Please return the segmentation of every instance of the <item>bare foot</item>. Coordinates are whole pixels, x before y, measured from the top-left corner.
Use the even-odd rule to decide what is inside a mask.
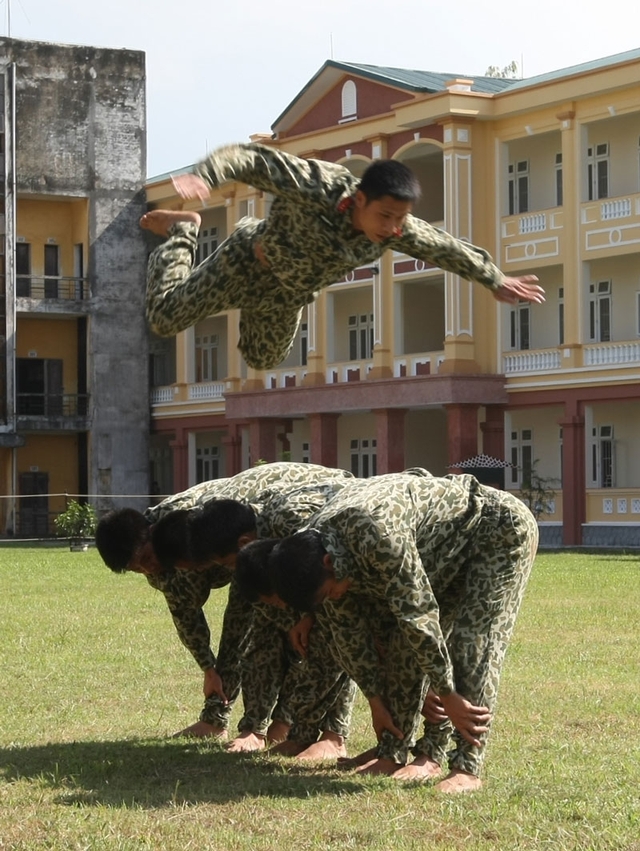
[[[374,747],[352,758],[344,757],[346,758],[338,758],[338,767],[345,770],[356,768],[370,762],[376,757],[377,747]]]
[[[140,220],[140,225],[143,229],[147,229],[157,235],[166,237],[170,226],[179,222],[190,222],[195,223],[199,228],[201,221],[201,217],[196,211],[190,211],[153,210],[142,216]]]
[[[176,738],[185,737],[194,738],[217,738],[224,741],[227,737],[227,733],[226,729],[202,721],[198,721],[190,726],[176,733],[171,737]]]
[[[442,774],[442,769],[440,765],[426,755],[420,755],[411,763],[406,765],[399,769],[392,775],[394,779],[405,781],[425,781],[437,777]]]
[[[225,746],[226,751],[233,753],[248,752],[253,752],[264,749],[266,745],[264,737],[248,731],[241,734]]]
[[[276,744],[284,742],[287,738],[290,729],[290,725],[282,721],[274,720],[270,725],[267,731],[267,742],[271,744]]]
[[[376,758],[357,769],[357,773],[364,775],[380,775],[391,776],[399,769],[400,765],[391,759],[383,758]]]
[[[304,744],[293,740],[287,740],[275,745],[269,749],[269,754],[278,755],[289,757],[295,757],[305,749]]]
[[[310,761],[315,760],[333,760],[342,757],[346,757],[346,749],[343,737],[330,731],[325,731],[319,740],[308,747],[298,755],[297,759]]]
[[[454,794],[475,791],[481,788],[482,782],[479,777],[460,770],[453,769],[443,780],[436,784],[435,789],[440,792],[447,794]]]

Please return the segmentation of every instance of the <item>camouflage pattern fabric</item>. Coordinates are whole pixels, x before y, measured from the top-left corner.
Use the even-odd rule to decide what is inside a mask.
[[[241,309],[239,348],[247,364],[257,369],[271,369],[286,359],[299,324],[302,308],[313,300],[317,291],[338,281],[355,268],[377,261],[387,249],[401,252],[494,290],[501,287],[503,276],[486,251],[461,240],[409,214],[400,233],[376,244],[352,228],[351,205],[343,203],[354,196],[359,182],[347,169],[334,163],[302,159],[267,146],[255,143],[226,146],[214,152],[195,169],[211,188],[233,179],[275,196],[267,219],[244,218],[217,250],[194,269],[198,230],[194,223],[176,223],[169,229],[169,238],[151,254],[148,267],[146,309],[151,328],[160,336],[173,336],[204,318],[231,309]],[[253,249],[259,243],[267,265],[260,264]]]
[[[286,635],[274,628],[257,636],[253,634],[256,608],[243,599],[232,581],[233,569],[214,564],[205,570],[174,570],[159,576],[147,576],[149,583],[164,594],[180,639],[203,670],[214,666],[221,677],[229,703],[225,705],[217,695],[206,698],[200,719],[216,726],[227,726],[232,707],[240,692],[247,654],[252,652],[254,682],[244,696],[245,712],[240,729],[263,733],[266,729],[273,706],[270,695],[279,693],[286,675],[282,660]],[[147,519],[154,523],[171,510],[199,507],[216,498],[234,499],[251,505],[255,512],[258,535],[262,537],[286,537],[301,528],[312,514],[345,483],[353,479],[352,474],[343,470],[326,468],[319,465],[282,462],[257,466],[230,478],[206,482],[171,497],[146,512]],[[217,660],[212,650],[210,632],[203,609],[211,590],[231,583],[220,637]]]
[[[332,639],[329,624],[321,612],[317,615],[309,636],[307,655],[303,660],[293,651],[287,632],[300,620],[300,615],[289,609],[283,610],[271,605],[256,604],[251,646],[245,654],[242,681],[245,713],[238,728],[264,734],[270,720],[283,721],[291,726],[289,738],[304,744],[314,743],[322,731],[329,730],[347,739],[357,687],[344,671],[332,651]],[[274,645],[274,636],[278,632],[281,638],[280,667],[274,654],[265,655],[265,648]],[[266,665],[271,666],[271,676],[265,677],[262,672]]]
[[[342,664],[367,696],[383,695],[405,737],[401,742],[385,731],[379,745],[379,755],[403,764],[415,739],[423,696],[428,684],[441,696],[456,690],[472,702],[494,710],[502,665],[537,547],[538,527],[530,511],[513,495],[479,484],[473,476],[421,477],[400,474],[351,483],[310,520],[310,526],[318,530],[333,561],[337,578],[353,578],[348,592],[340,599],[323,604]],[[456,735],[450,764],[476,774],[480,768],[485,750],[474,748]],[[442,760],[451,731],[428,728],[419,747]],[[382,664],[378,650],[380,642],[386,649]],[[372,623],[380,635],[377,647]]]

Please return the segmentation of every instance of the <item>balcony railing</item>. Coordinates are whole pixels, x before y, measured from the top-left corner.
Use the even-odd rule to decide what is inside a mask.
[[[609,220],[629,217],[632,213],[632,207],[631,198],[620,198],[607,201],[603,201],[601,205],[601,219],[605,221]]]
[[[531,213],[525,213],[501,218],[501,227],[503,264],[522,264],[541,261],[549,263],[560,255],[563,229],[563,209],[559,207]]]
[[[326,380],[328,384],[339,383],[346,383],[366,380],[367,375],[373,368],[373,361],[347,361],[349,362],[333,363],[327,365],[326,376]]]
[[[606,250],[617,253],[636,253],[640,234],[640,192],[626,196],[589,201],[581,204],[581,241],[588,252]]]
[[[535,233],[545,231],[547,227],[547,217],[545,212],[544,212],[521,216],[518,222],[518,232],[521,234]]]
[[[188,400],[223,400],[225,386],[224,382],[200,382],[188,385]]]
[[[172,402],[174,400],[174,396],[177,389],[172,386],[162,386],[151,388],[150,392],[151,404],[160,404]]]
[[[265,375],[265,389],[277,389],[301,386],[304,379],[308,372],[308,366],[300,366],[268,371]]]
[[[63,301],[83,301],[90,298],[90,287],[88,278],[68,277],[19,276],[16,279],[16,297],[40,300]]]
[[[17,415],[28,417],[32,416],[61,417],[69,417],[88,416],[90,394],[57,394],[23,393],[17,392]]]
[[[439,365],[445,360],[444,352],[429,352],[429,353],[405,355],[394,358],[394,377],[400,377],[421,376],[433,374],[437,374]]]
[[[615,343],[601,344],[585,346],[583,350],[583,361],[585,366],[615,365],[636,364],[640,363],[640,342],[629,342],[627,343]]]
[[[503,372],[506,374],[518,374],[536,372],[543,372],[560,368],[561,362],[560,350],[555,349],[550,350],[522,351],[507,354],[503,354]]]

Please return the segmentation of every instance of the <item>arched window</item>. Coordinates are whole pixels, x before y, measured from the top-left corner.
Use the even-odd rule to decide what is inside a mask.
[[[349,80],[344,83],[342,90],[342,117],[343,119],[355,117],[357,113],[357,93],[355,81]]]

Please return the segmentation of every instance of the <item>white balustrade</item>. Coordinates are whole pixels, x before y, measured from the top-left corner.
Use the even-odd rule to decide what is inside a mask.
[[[174,392],[171,386],[165,387],[157,387],[151,389],[151,404],[158,404],[167,403],[173,401],[174,396]]]
[[[629,342],[627,343],[615,343],[586,346],[584,349],[584,366],[591,366],[610,365],[636,363],[640,362],[640,342]]]
[[[539,351],[525,351],[503,355],[503,370],[505,374],[541,372],[560,368],[561,360],[559,350],[541,350]]]
[[[199,383],[190,384],[188,388],[188,400],[199,400],[208,399],[223,400],[224,396],[224,382],[203,382]]]
[[[601,205],[601,219],[604,221],[629,217],[632,213],[632,206],[630,198],[619,198],[614,200],[603,201]]]
[[[545,212],[523,216],[519,219],[519,234],[526,234],[540,232],[546,230],[547,224],[546,213]]]

